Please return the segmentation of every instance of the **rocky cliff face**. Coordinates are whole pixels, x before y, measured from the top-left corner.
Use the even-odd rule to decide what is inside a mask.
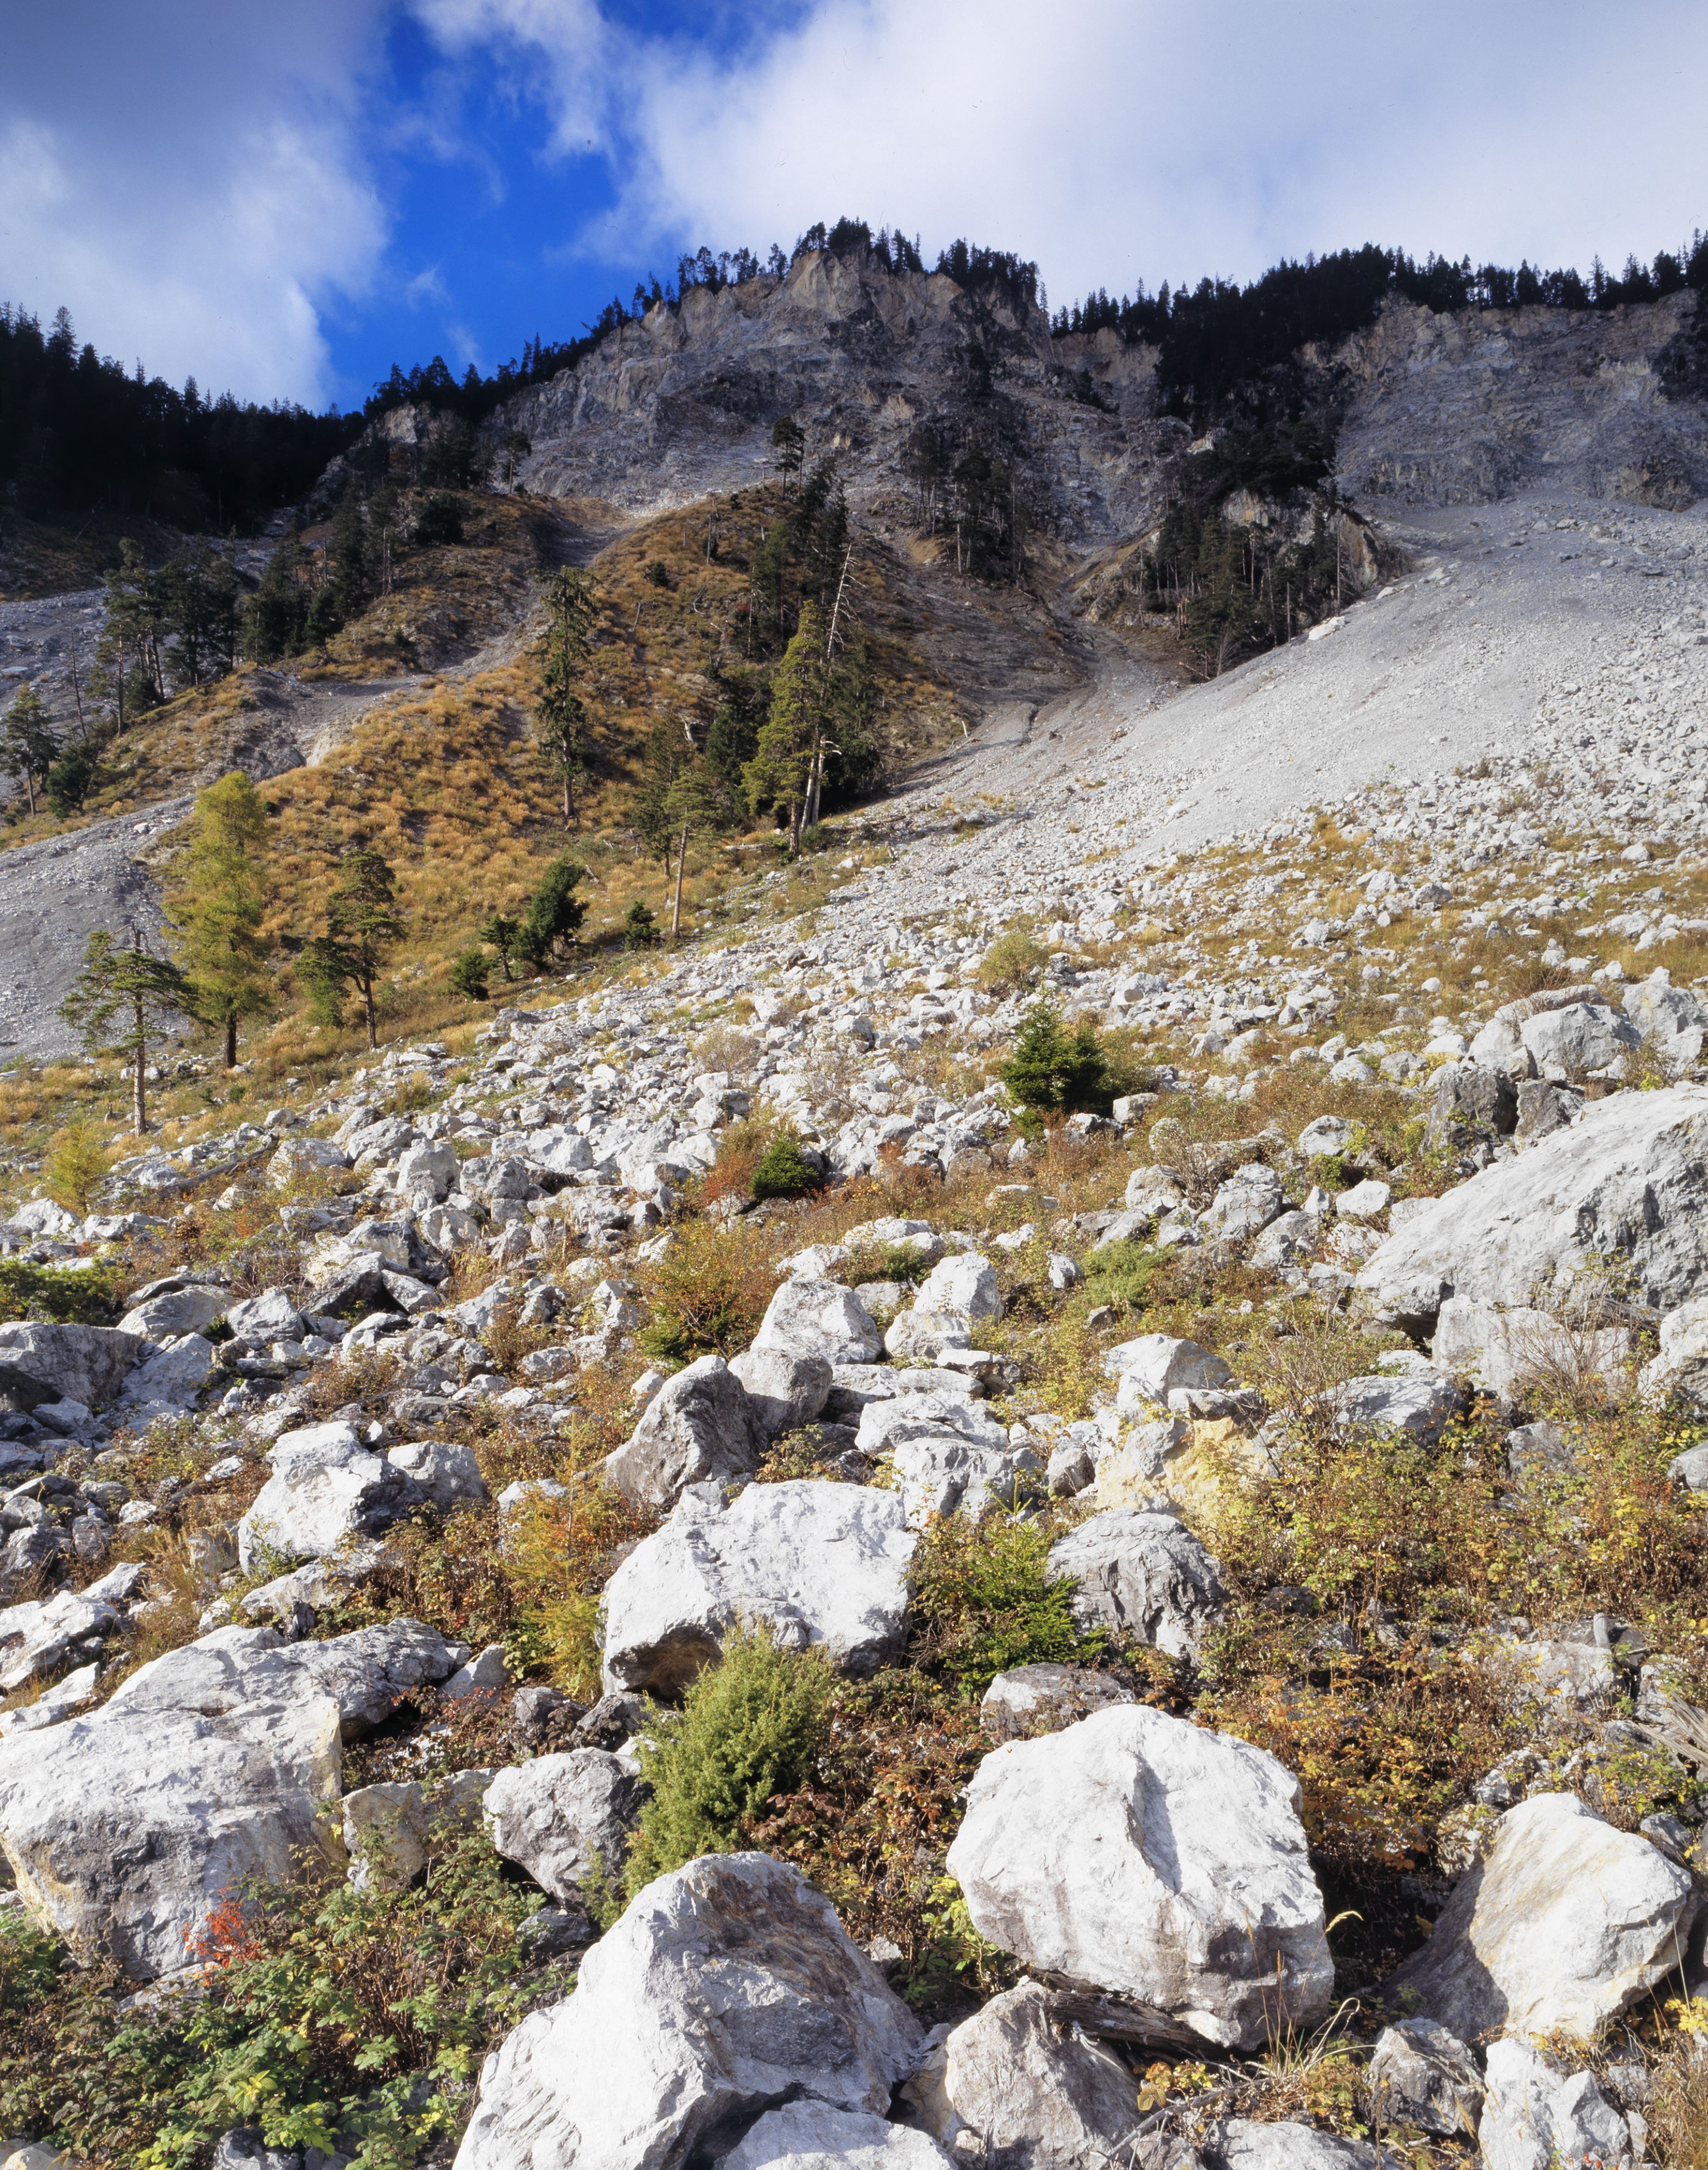
[[[549,384],[521,395],[493,420],[494,435],[520,426],[533,442],[525,482],[546,494],[602,499],[637,515],[747,485],[771,468],[771,424],[791,414],[808,430],[809,460],[834,453],[852,499],[878,521],[916,525],[920,508],[908,462],[922,427],[997,451],[1024,480],[1033,522],[1074,549],[1101,549],[1143,533],[1161,514],[1169,462],[1187,446],[1186,425],[1157,411],[1154,349],[1124,345],[1113,332],[1054,340],[1041,311],[995,303],[941,275],[889,274],[865,260],[805,255],[782,281],[762,278],[716,293],[695,289],[675,312],[660,307]],[[1342,487],[1357,499],[1438,505],[1492,501],[1536,484],[1675,510],[1708,493],[1708,420],[1700,404],[1664,398],[1658,361],[1690,318],[1693,297],[1602,313],[1533,309],[1438,316],[1409,302],[1390,302],[1374,327],[1313,360],[1345,404],[1338,466]]]
[[[1430,505],[1486,503],[1535,487],[1679,510],[1708,493],[1708,418],[1700,403],[1663,397],[1658,363],[1663,350],[1690,320],[1695,297],[1684,295],[1599,313],[1542,308],[1438,316],[1410,302],[1390,302],[1375,326],[1348,340],[1333,358],[1353,392],[1339,443],[1338,468],[1342,487],[1356,497]]]
[[[692,289],[677,311],[659,307],[549,384],[517,397],[493,422],[495,435],[521,427],[534,446],[522,473],[528,488],[555,495],[600,498],[638,515],[749,485],[772,469],[771,425],[790,414],[807,430],[809,461],[835,452],[851,498],[867,510],[908,513],[907,448],[923,424],[943,426],[957,442],[981,441],[1023,472],[1037,520],[1074,544],[1095,545],[1141,529],[1159,509],[1162,462],[1187,441],[1183,424],[1154,414],[1151,350],[1123,347],[1112,334],[1056,343],[1041,311],[991,303],[942,275],[889,274],[864,261],[814,254],[801,258],[783,281],[761,278],[715,293]]]

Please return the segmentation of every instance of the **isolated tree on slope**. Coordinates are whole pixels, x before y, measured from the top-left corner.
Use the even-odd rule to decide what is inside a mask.
[[[103,930],[89,935],[83,969],[58,1013],[80,1033],[86,1052],[119,1054],[132,1069],[135,1131],[140,1137],[148,1130],[146,1092],[148,1048],[164,1034],[168,1019],[193,1013],[194,997],[187,978],[174,963],[149,954],[139,929],[132,927],[128,947]]]
[[[395,907],[395,885],[392,869],[378,850],[358,846],[341,863],[338,885],[327,906],[327,933],[306,943],[296,967],[297,978],[310,993],[310,1013],[316,1022],[336,1026],[340,1021],[343,989],[353,984],[362,997],[368,1047],[377,1048],[374,986],[387,952],[403,936],[403,926]]]
[[[0,768],[23,784],[30,814],[37,811],[37,794],[61,751],[61,744],[33,683],[26,681],[19,688],[0,730]]]
[[[264,969],[272,943],[260,930],[266,895],[267,815],[264,807],[248,775],[235,771],[198,795],[192,819],[191,841],[181,863],[182,890],[173,901],[179,959],[193,989],[197,1017],[223,1033],[223,1065],[229,1069],[236,1061],[239,1021],[265,1014],[275,1006]]]
[[[759,734],[756,752],[744,771],[744,784],[750,807],[755,814],[771,809],[786,809],[791,852],[798,850],[802,814],[817,760],[825,724],[825,677],[823,621],[815,604],[803,602],[797,630],[775,675],[770,713]]]
[[[574,825],[575,794],[591,769],[594,754],[593,733],[582,688],[597,607],[591,588],[582,573],[567,567],[555,574],[547,590],[547,624],[534,651],[541,670],[541,687],[534,706],[535,738],[549,769],[562,783],[563,825],[566,831]]]

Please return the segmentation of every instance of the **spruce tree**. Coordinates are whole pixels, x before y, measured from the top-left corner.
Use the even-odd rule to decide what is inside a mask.
[[[598,607],[590,583],[578,569],[565,567],[555,574],[547,590],[547,626],[533,651],[540,670],[540,690],[534,706],[535,738],[549,770],[562,783],[563,825],[567,832],[574,822],[575,794],[594,765],[595,745],[583,685]]]
[[[684,765],[672,782],[665,799],[665,811],[676,836],[676,869],[673,902],[671,933],[673,940],[680,938],[683,880],[687,847],[691,833],[727,827],[735,812],[722,778],[704,756],[696,755]]]
[[[791,852],[798,850],[802,812],[820,747],[825,722],[825,677],[823,621],[816,605],[803,602],[797,630],[774,676],[770,714],[760,730],[755,753],[743,772],[748,806],[756,814],[774,808],[786,810]]]
[[[264,969],[272,943],[261,930],[266,894],[267,815],[248,776],[234,771],[198,795],[192,816],[190,841],[179,864],[181,886],[173,903],[179,959],[193,990],[196,1016],[222,1033],[224,1067],[235,1065],[240,1021],[269,1013],[275,1003]]]
[[[490,945],[498,955],[506,984],[515,980],[511,964],[525,956],[526,947],[522,922],[496,911],[483,922],[478,931],[480,941]]]
[[[552,863],[530,901],[522,924],[521,945],[524,954],[540,970],[549,961],[558,942],[574,933],[584,919],[586,906],[574,893],[586,876],[586,868],[563,854]]]
[[[355,848],[341,863],[337,885],[327,907],[327,934],[306,946],[298,966],[298,975],[309,988],[319,1022],[337,1022],[343,988],[352,984],[361,995],[369,1049],[377,1047],[374,987],[386,953],[403,937],[403,927],[396,908],[394,877],[388,863],[378,851],[366,846]]]
[[[128,1061],[133,1072],[134,1130],[139,1137],[147,1132],[147,1077],[149,1047],[164,1034],[168,1020],[192,1013],[194,996],[179,966],[147,951],[141,931],[133,925],[128,946],[116,941],[110,933],[99,930],[88,936],[83,969],[59,1008],[59,1015],[80,1033],[85,1050],[92,1054],[116,1054]]]
[[[23,785],[30,815],[38,811],[38,794],[61,751],[61,741],[32,681],[26,681],[19,689],[0,730],[0,769]]]

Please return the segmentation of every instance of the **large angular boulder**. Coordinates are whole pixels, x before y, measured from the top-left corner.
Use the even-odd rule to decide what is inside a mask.
[[[1561,1294],[1583,1277],[1604,1278],[1609,1256],[1627,1266],[1639,1301],[1665,1312],[1708,1291],[1708,1087],[1689,1086],[1615,1095],[1587,1107],[1581,1120],[1509,1162],[1492,1166],[1433,1202],[1387,1238],[1357,1275],[1355,1285],[1373,1314],[1417,1333],[1431,1333],[1444,1304],[1456,1296],[1495,1308],[1532,1305]]]
[[[814,1421],[823,1413],[832,1386],[833,1366],[825,1356],[755,1347],[737,1356],[729,1367],[745,1388],[752,1409],[768,1440]]]
[[[676,1695],[718,1654],[728,1630],[742,1620],[766,1622],[775,1635],[795,1648],[821,1647],[834,1661],[853,1673],[870,1672],[897,1649],[905,1618],[908,1571],[916,1540],[906,1526],[903,1500],[894,1490],[803,1480],[748,1487],[728,1509],[684,1507],[620,1564],[606,1588],[603,1676],[606,1688]]]
[[[386,1717],[408,1687],[445,1678],[466,1654],[417,1622],[400,1621],[325,1642],[285,1645],[274,1630],[226,1628],[140,1668],[93,1714],[0,1740],[0,1842],[26,1905],[87,1964],[109,1958],[131,1977],[147,1979],[181,1966],[218,1905],[249,1880],[285,1881],[299,1873],[302,1853],[328,1843],[324,1809],[339,1797],[342,1738]]]
[[[1268,1752],[1144,1706],[1105,1709],[1055,1734],[1003,1745],[984,1759],[969,1789],[967,1814],[947,1861],[980,1933],[1027,1964],[1098,1991],[1142,2000],[1218,2046],[1255,2048],[1282,2025],[1307,2029],[1328,2011],[1333,1980],[1321,1894],[1309,1863],[1296,1780]]]
[[[613,1884],[619,1881],[632,1831],[648,1792],[629,1762],[601,1749],[589,1747],[542,1756],[499,1772],[486,1791],[483,1813],[495,1850],[520,1866],[552,1896],[562,1902],[581,1903],[584,1880],[600,1874]]]
[[[999,1741],[1060,1729],[1097,1709],[1135,1702],[1134,1693],[1109,1676],[1081,1665],[1043,1662],[1008,1669],[995,1676],[981,1700],[979,1720],[981,1730]]]
[[[1606,2099],[1588,2070],[1564,2075],[1529,2042],[1507,2037],[1491,2044],[1486,2060],[1486,2092],[1478,2136],[1484,2170],[1612,2170],[1638,2159],[1625,2119]]]
[[[1368,2087],[1384,2125],[1407,2125],[1446,2137],[1476,2137],[1484,2090],[1476,2061],[1466,2045],[1444,2027],[1428,2019],[1413,2018],[1385,2028],[1377,2039],[1368,2069]]]
[[[753,1349],[822,1357],[831,1365],[871,1363],[882,1353],[884,1338],[852,1290],[830,1280],[809,1279],[784,1280],[772,1298],[752,1344]]]
[[[1118,1509],[1095,1515],[1054,1544],[1049,1554],[1049,1572],[1074,1582],[1073,1612],[1082,1629],[1106,1628],[1179,1657],[1196,1653],[1206,1629],[1220,1617],[1225,1601],[1218,1562],[1176,1516],[1164,1512]]]
[[[1565,1319],[1532,1307],[1517,1305],[1502,1310],[1457,1296],[1442,1305],[1431,1346],[1435,1362],[1442,1371],[1467,1376],[1497,1396],[1519,1395],[1528,1387],[1599,1373],[1610,1383],[1618,1383],[1631,1355],[1629,1328]]]
[[[894,1447],[890,1458],[910,1526],[922,1529],[929,1521],[958,1513],[975,1521],[993,1505],[1011,1508],[1043,1496],[1046,1489],[1045,1466],[1028,1445],[993,1447],[969,1440],[959,1431],[945,1429],[909,1436]]]
[[[918,2072],[904,2087],[902,2098],[910,2119],[958,2161],[973,2155],[991,2170],[1107,2170],[1111,2162],[1121,2162],[1140,2120],[1132,2074],[1117,2058],[1054,2018],[1049,1993],[1027,1980],[993,1999],[929,2051]]]
[[[1638,1028],[1620,1011],[1598,1002],[1573,1004],[1529,1018],[1519,1026],[1519,1039],[1540,1077],[1568,1082],[1602,1070],[1641,1042]]]
[[[0,1363],[14,1368],[26,1378],[51,1390],[51,1399],[75,1401],[91,1409],[104,1406],[116,1395],[143,1348],[143,1336],[120,1329],[66,1323],[13,1322],[0,1325]]]
[[[1205,2156],[1213,2170],[1380,2170],[1377,2151],[1365,2144],[1295,2121],[1264,2122],[1230,2119],[1222,2129],[1219,2144]]]
[[[1105,1376],[1118,1381],[1117,1408],[1124,1414],[1150,1414],[1156,1405],[1166,1406],[1171,1392],[1188,1388],[1217,1389],[1229,1385],[1233,1375],[1225,1360],[1191,1340],[1161,1334],[1149,1334],[1106,1350],[1102,1364]]]
[[[354,1540],[376,1535],[424,1499],[424,1492],[405,1469],[367,1449],[350,1422],[335,1421],[283,1432],[268,1456],[273,1472],[238,1525],[239,1563],[247,1570],[269,1554],[294,1561],[328,1556]]]
[[[280,1340],[300,1340],[308,1330],[306,1321],[284,1287],[275,1286],[264,1290],[259,1295],[229,1304],[225,1316],[233,1339],[266,1346]]]
[[[119,1418],[137,1430],[160,1416],[171,1416],[194,1408],[215,1366],[216,1356],[213,1344],[200,1334],[189,1333],[147,1358],[126,1377],[115,1408]]]
[[[120,1330],[157,1341],[197,1332],[219,1318],[226,1310],[230,1291],[223,1286],[196,1283],[172,1289],[136,1304],[120,1320]]]
[[[566,2001],[526,2018],[484,2063],[477,2106],[456,2157],[456,2170],[683,2169],[691,2157],[722,2151],[771,2109],[805,2101],[877,2117],[888,2111],[892,2090],[917,2061],[919,2025],[797,1868],[761,1854],[703,1857],[648,1885],[582,1962],[576,1990]]]
[[[1263,1162],[1253,1162],[1239,1168],[1219,1189],[1200,1217],[1200,1226],[1213,1237],[1236,1244],[1257,1236],[1284,1211],[1285,1201],[1279,1177]]]
[[[350,1860],[349,1880],[357,1890],[404,1889],[414,1880],[433,1857],[478,1825],[483,1799],[495,1774],[489,1767],[460,1771],[439,1782],[387,1781],[357,1788],[343,1796],[341,1839]]]
[[[868,2113],[837,2109],[816,2103],[799,2102],[766,2113],[723,2162],[720,2170],[943,2170],[950,2160],[927,2135]]]
[[[1540,2034],[1560,2029],[1589,2039],[1675,1969],[1698,1907],[1689,1874],[1641,1838],[1605,1825],[1574,1795],[1543,1793],[1520,1803],[1502,1817],[1488,1853],[1459,1882],[1425,1947],[1396,1972],[1390,1987],[1415,2011],[1467,2040],[1497,2028]]]
[[[1425,1445],[1434,1445],[1448,1425],[1464,1408],[1467,1398],[1444,1371],[1422,1366],[1399,1373],[1362,1376],[1343,1382],[1332,1390],[1328,1398],[1337,1423],[1345,1430],[1397,1430]]]
[[[1466,1060],[1444,1063],[1431,1080],[1427,1135],[1430,1145],[1456,1152],[1511,1135],[1519,1119],[1519,1100],[1512,1079],[1506,1071]]]
[[[963,1252],[943,1259],[933,1267],[920,1286],[913,1307],[920,1313],[955,1313],[970,1321],[1000,1318],[1003,1307],[998,1278],[990,1260],[977,1252]]]
[[[655,1393],[628,1440],[606,1458],[604,1467],[610,1483],[629,1500],[659,1510],[670,1509],[688,1484],[745,1478],[755,1473],[767,1438],[742,1383],[720,1356],[708,1354],[672,1376]]]
[[[1665,1062],[1677,1068],[1701,1061],[1705,1036],[1708,1032],[1708,1013],[1695,994],[1671,986],[1669,975],[1663,968],[1647,981],[1631,985],[1623,996],[1625,1014]]]
[[[387,1451],[384,1460],[410,1479],[430,1504],[445,1511],[463,1505],[484,1503],[489,1491],[472,1449],[456,1441],[424,1440],[403,1443]]]

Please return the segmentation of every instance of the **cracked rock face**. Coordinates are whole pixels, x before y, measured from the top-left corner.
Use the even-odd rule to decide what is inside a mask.
[[[225,1629],[141,1667],[93,1715],[0,1740],[0,1842],[31,1911],[61,1933],[83,1964],[109,1957],[132,1978],[147,1979],[179,1968],[221,1902],[249,1880],[291,1881],[299,1872],[299,1856],[325,1843],[324,1808],[339,1796],[342,1737],[386,1716],[408,1687],[446,1676],[460,1653],[419,1622],[402,1621],[325,1642],[284,1647],[273,1629]]]
[[[1333,1981],[1321,1896],[1309,1864],[1294,1778],[1267,1752],[1143,1706],[1103,1710],[1055,1734],[1004,1745],[984,1760],[969,1789],[967,1816],[947,1857],[979,1932],[1029,1965],[1100,1991],[1142,2000],[1223,2047],[1260,2045],[1275,2023],[1278,1999],[1292,2024],[1308,2026],[1327,2012]]]
[[[1431,1332],[1444,1302],[1454,1296],[1498,1308],[1534,1303],[1538,1292],[1562,1293],[1595,1269],[1606,1253],[1630,1264],[1641,1301],[1668,1312],[1708,1287],[1708,1087],[1679,1086],[1652,1093],[1621,1093],[1586,1107],[1580,1120],[1514,1159],[1486,1169],[1449,1191],[1389,1237],[1358,1274],[1355,1283],[1377,1315]]]
[[[917,2061],[919,2025],[797,1869],[763,1855],[706,1856],[649,1884],[583,1961],[576,1990],[564,2002],[527,2018],[484,2064],[477,2106],[456,2157],[457,2170],[681,2169],[697,2152],[715,2153],[742,2141],[767,2110],[800,2102],[878,2119],[888,2112],[892,2090]]]
[[[1539,2035],[1559,2029],[1588,2039],[1674,1969],[1698,1906],[1689,1874],[1640,1836],[1616,1831],[1595,1816],[1573,1794],[1536,1794],[1506,1812],[1486,1857],[1460,1880],[1427,1944],[1391,1978],[1396,1993],[1412,1993],[1421,2012],[1467,2040],[1494,2028]]]
[[[854,1674],[873,1671],[900,1644],[908,1601],[907,1574],[916,1539],[907,1526],[903,1499],[894,1490],[803,1479],[749,1486],[727,1510],[684,1506],[622,1563],[606,1587],[603,1676],[606,1689],[677,1695],[718,1653],[728,1632],[741,1622],[763,1622],[790,1648],[821,1648],[834,1662]]]

